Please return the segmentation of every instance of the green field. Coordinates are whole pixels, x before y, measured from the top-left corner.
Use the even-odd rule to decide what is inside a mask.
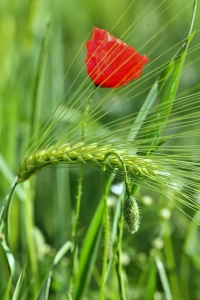
[[[66,299],[151,300],[196,300],[200,299],[200,148],[200,11],[197,1],[181,0],[150,1],[144,0],[70,0],[61,1],[33,0],[0,0],[0,204],[0,300],[62,300]],[[90,39],[94,26],[107,30],[113,35],[135,48],[140,53],[149,57],[149,63],[144,67],[141,77],[125,86],[113,89],[99,87],[94,90],[94,85],[87,74],[85,66],[86,52],[85,42]],[[137,200],[141,216],[139,230],[132,235],[123,224],[122,216],[124,199],[133,195]],[[21,178],[14,191],[12,200],[10,187],[17,175]],[[129,222],[135,222],[133,207]],[[20,162],[22,171],[26,170],[27,178],[19,169]],[[110,218],[106,224],[106,208]],[[106,274],[102,274],[102,265]]]

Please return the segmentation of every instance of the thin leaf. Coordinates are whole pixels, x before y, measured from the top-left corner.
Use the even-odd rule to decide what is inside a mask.
[[[199,244],[199,235],[200,237],[199,230],[200,216],[200,212],[198,211],[193,218],[188,227],[188,228],[185,241],[184,248],[185,253],[192,258],[196,257],[199,258],[200,245]]]
[[[152,259],[149,266],[149,271],[147,284],[146,291],[145,299],[148,300],[152,300],[153,298],[154,292],[155,294],[156,280],[157,271],[156,268],[155,261]]]
[[[108,280],[110,272],[116,257],[117,247],[118,245],[117,241],[119,237],[118,236],[118,225],[119,219],[121,215],[121,205],[122,201],[125,197],[125,186],[124,184],[122,192],[117,202],[117,205],[116,205],[114,217],[112,229],[112,255],[109,261],[107,268],[106,277],[106,281]]]
[[[71,243],[73,242],[67,241],[60,249],[56,254],[54,258],[52,266],[45,279],[40,290],[39,294],[37,298],[37,300],[47,300],[49,295],[50,286],[51,282],[53,268],[57,265],[67,252],[71,249],[72,249],[73,244]]]
[[[140,111],[135,119],[132,127],[128,136],[128,140],[134,140],[142,125],[151,107],[156,99],[157,96],[159,91],[158,86],[158,81],[156,81],[152,87],[145,101],[140,110]]]
[[[25,270],[26,266],[24,266],[23,270],[22,270],[17,282],[17,285],[16,285],[12,299],[13,300],[18,300],[19,298],[20,293],[24,277],[25,273]]]
[[[0,242],[8,264],[10,272],[10,276],[5,289],[2,296],[1,297],[2,300],[7,300],[9,299],[9,295],[11,287],[13,275],[14,275],[15,265],[15,261],[13,256],[7,244],[6,243],[4,236],[0,237]]]
[[[60,249],[57,253],[54,258],[53,265],[54,266],[56,266],[64,256],[70,249],[72,249],[73,244],[71,243],[73,242],[67,241]]]
[[[50,287],[52,274],[52,270],[50,271],[49,271],[47,276],[44,281],[40,290],[39,295],[38,294],[37,300],[47,300],[49,295],[49,291]]]
[[[87,233],[81,253],[80,258],[80,263],[78,273],[76,278],[74,300],[78,300],[81,299],[88,284],[90,279],[94,264],[96,258],[97,252],[99,245],[102,231],[103,227],[103,211],[104,213],[103,205],[103,201],[101,201],[98,206]]]
[[[5,239],[4,237],[0,239],[0,242],[1,244],[5,255],[9,266],[10,272],[11,277],[13,277],[15,268],[15,260],[7,244],[6,243]]]
[[[0,206],[0,225],[1,225],[0,229],[0,233],[2,232],[2,228],[5,227],[5,237],[6,241],[5,242],[4,237],[1,241],[2,247],[8,247],[9,250],[10,232],[10,223],[9,221],[11,204],[14,191],[17,184],[17,176],[16,176],[12,184]],[[11,272],[12,274],[12,270],[11,268]],[[9,251],[11,254],[10,250]]]
[[[8,281],[4,290],[0,296],[0,299],[4,300],[8,300],[11,298],[9,297],[10,295],[11,286],[12,282],[12,278],[10,277]]]
[[[159,275],[160,275],[160,277],[163,287],[165,294],[166,300],[171,300],[172,298],[172,296],[169,283],[168,280],[165,270],[165,269],[161,260],[160,257],[156,256],[155,255],[155,259]]]

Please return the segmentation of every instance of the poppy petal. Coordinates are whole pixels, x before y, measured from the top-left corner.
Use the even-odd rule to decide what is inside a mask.
[[[116,38],[107,31],[99,28],[95,27],[92,35],[92,39],[86,42],[87,53],[85,62],[86,66],[87,72],[94,84],[99,86],[104,87],[114,88],[127,85],[130,81],[136,79],[140,76],[142,72],[142,68],[149,60],[147,56],[141,55],[133,48],[120,40]]]

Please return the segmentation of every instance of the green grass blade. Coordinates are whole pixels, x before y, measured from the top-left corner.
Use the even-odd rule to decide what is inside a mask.
[[[128,139],[129,140],[134,140],[142,125],[150,109],[157,97],[159,91],[158,86],[159,86],[157,81],[156,81],[149,92],[145,101],[140,110],[140,111],[135,119],[132,127],[129,134]]]
[[[171,292],[174,298],[181,299],[181,289],[178,275],[176,271],[177,260],[176,259],[174,250],[172,242],[172,238],[171,233],[172,232],[171,225],[169,222],[167,222],[165,227],[165,231],[163,236],[164,244],[165,259],[167,262],[168,269],[171,271],[168,274],[171,290]]]
[[[101,201],[98,206],[96,210],[95,214],[92,220],[89,228],[84,242],[84,245],[81,252],[79,269],[77,275],[76,279],[75,286],[74,300],[78,300],[81,299],[88,284],[90,279],[93,268],[97,253],[101,237],[103,226],[103,211],[104,213],[103,205],[103,201]]]
[[[68,241],[59,249],[59,250],[57,253],[54,258],[52,267],[48,273],[43,283],[38,296],[37,299],[38,300],[47,300],[49,296],[49,292],[51,281],[53,269],[60,261],[69,250],[71,250],[73,245],[72,242]]]
[[[185,239],[184,250],[187,255],[192,258],[198,258],[200,261],[199,256],[200,247],[199,242],[199,228],[200,216],[200,212],[198,211],[195,215],[193,219],[190,223],[188,227],[187,234]]]
[[[16,285],[12,299],[13,300],[18,300],[19,298],[20,293],[24,277],[25,273],[25,270],[26,266],[24,266],[23,270],[22,270],[17,282],[17,285]]]
[[[145,299],[148,300],[152,300],[153,298],[153,296],[156,290],[156,278],[157,272],[155,262],[152,257],[150,262],[149,267],[148,279],[146,288],[146,292]]]
[[[53,266],[56,266],[64,256],[70,249],[72,249],[73,244],[71,243],[73,242],[67,241],[60,249],[55,256],[53,263]]]
[[[116,258],[116,254],[118,245],[118,240],[119,238],[118,233],[118,228],[119,222],[121,215],[121,208],[122,202],[125,197],[125,185],[121,194],[118,199],[117,204],[115,208],[115,212],[113,221],[112,232],[112,255],[108,263],[106,275],[106,281],[108,280],[111,270]]]
[[[50,287],[52,274],[52,270],[50,270],[48,274],[43,283],[38,296],[37,299],[38,300],[47,300],[49,295],[49,291]]]
[[[53,208],[54,230],[54,236],[55,234],[54,240],[54,244],[56,249],[60,248],[63,243],[66,239],[66,236],[70,236],[71,234],[71,226],[72,222],[70,216],[72,215],[71,202],[72,204],[71,198],[71,194],[70,189],[71,191],[70,180],[70,174],[69,170],[64,168],[65,169],[56,169],[55,171],[55,175],[56,187],[54,190],[55,195],[53,195]]]
[[[159,256],[155,256],[155,259],[159,275],[160,275],[160,279],[162,283],[163,288],[165,293],[166,300],[172,300],[172,296],[169,283],[165,270],[164,266]]]
[[[117,249],[116,248],[117,231],[118,221],[120,216],[121,210],[121,204],[122,198],[124,194],[122,194],[122,195],[118,200],[115,210],[114,221],[113,219],[112,236],[112,255],[108,263],[106,275],[106,281],[108,280],[112,267],[114,263]]]
[[[2,294],[0,299],[4,300],[8,300],[9,299],[9,295],[11,287],[13,275],[14,275],[15,265],[15,260],[6,242],[4,237],[1,237],[0,240],[1,245],[7,261],[9,268],[10,276],[6,285],[6,287]]]
[[[8,266],[9,264],[10,273],[11,277],[13,277],[15,268],[15,260],[7,244],[6,243],[5,238],[1,238],[0,241],[1,245],[7,260]]]
[[[11,284],[12,282],[12,278],[10,277],[3,292],[0,294],[0,299],[4,300],[8,300],[10,299],[9,295],[10,295]]]
[[[195,0],[194,3],[193,8],[193,12],[192,17],[191,24],[189,32],[189,35],[191,35],[193,30],[194,22],[196,14],[197,8],[197,0]]]

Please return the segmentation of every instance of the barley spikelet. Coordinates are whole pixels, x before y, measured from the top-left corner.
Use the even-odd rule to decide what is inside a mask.
[[[21,163],[19,167],[18,174],[18,182],[22,182],[29,178],[33,175],[37,173],[46,167],[49,166],[61,163],[76,163],[86,165],[91,163],[96,165],[101,166],[105,156],[109,152],[115,152],[121,155],[123,159],[126,166],[127,170],[131,175],[135,176],[139,174],[144,175],[150,177],[160,175],[162,174],[167,175],[167,173],[161,170],[158,165],[151,160],[146,158],[141,157],[137,155],[131,154],[123,150],[119,150],[110,144],[106,145],[99,145],[96,143],[90,144],[86,144],[82,142],[74,145],[69,144],[65,144],[59,147],[53,146],[43,150],[41,150],[30,156],[25,158]],[[122,167],[120,162],[115,155],[110,155],[106,162],[107,167],[113,168],[117,168],[121,169]]]

